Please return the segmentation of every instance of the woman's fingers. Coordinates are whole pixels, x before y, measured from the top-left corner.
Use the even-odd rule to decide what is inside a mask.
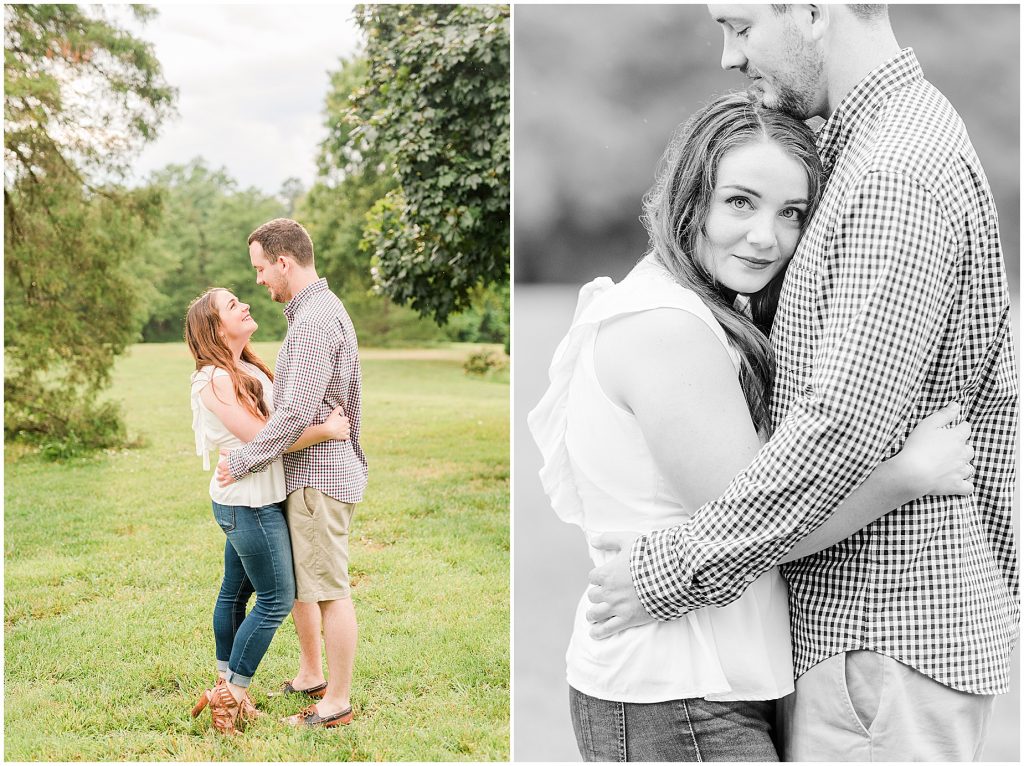
[[[953,423],[959,417],[960,411],[959,403],[953,401],[922,420],[919,426],[926,426],[934,428],[940,428]]]

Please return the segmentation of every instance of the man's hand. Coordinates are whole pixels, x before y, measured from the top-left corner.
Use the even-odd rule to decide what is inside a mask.
[[[220,487],[226,487],[236,482],[236,479],[230,474],[228,466],[228,458],[231,453],[222,453],[219,460],[216,471],[217,475],[217,480]]]
[[[590,635],[596,639],[603,639],[629,628],[653,622],[653,618],[647,613],[635,592],[629,566],[630,551],[637,534],[632,532],[605,532],[591,536],[590,544],[597,549],[619,554],[602,566],[591,570],[589,577],[590,587],[587,594],[593,605],[586,613],[587,620],[592,624]]]

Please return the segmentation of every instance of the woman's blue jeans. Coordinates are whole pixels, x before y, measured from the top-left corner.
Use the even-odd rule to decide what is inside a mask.
[[[772,738],[775,716],[775,701],[745,701],[713,702],[698,698],[643,704],[601,700],[584,694],[570,687],[570,703],[572,720],[580,753],[584,761],[779,761]]]
[[[244,687],[248,686],[276,631],[292,608],[295,597],[295,584],[290,539],[282,502],[259,507],[227,506],[213,502],[214,517],[227,536],[224,558],[224,576],[214,611],[213,622],[218,670],[226,672],[229,683]],[[256,599],[253,609],[246,615],[247,602],[255,591]]]

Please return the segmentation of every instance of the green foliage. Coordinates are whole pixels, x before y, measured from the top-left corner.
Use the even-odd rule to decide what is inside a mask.
[[[462,374],[463,349],[365,354],[363,443],[370,460],[370,488],[356,511],[350,540],[353,593],[360,629],[353,688],[354,722],[342,731],[297,731],[276,719],[298,711],[298,701],[267,696],[279,680],[295,674],[299,646],[290,619],[279,629],[249,688],[265,716],[237,737],[221,737],[211,730],[208,712],[195,721],[187,713],[214,676],[214,650],[210,619],[223,565],[224,536],[211,517],[208,478],[194,452],[187,398],[190,357],[181,343],[136,345],[116,362],[110,395],[122,402],[129,430],[149,436],[145,448],[104,452],[57,465],[30,454],[15,460],[8,450],[4,490],[5,576],[4,755],[8,761],[507,761],[509,757],[509,402],[507,385]],[[277,345],[257,343],[257,353],[272,362]]]
[[[113,359],[136,337],[139,297],[130,269],[158,223],[162,198],[153,188],[124,190],[110,181],[122,171],[129,151],[152,136],[170,110],[174,92],[163,83],[159,65],[148,47],[106,19],[103,7],[5,5],[5,185],[4,189],[5,359],[5,437],[77,446],[107,445],[124,436],[114,410],[92,411],[98,391],[107,384]]]
[[[481,349],[469,355],[462,367],[466,374],[481,377],[485,376],[492,372],[501,372],[508,369],[508,358],[488,349]]]
[[[446,334],[432,322],[422,319],[416,312],[396,304],[373,287],[370,270],[370,256],[360,247],[367,214],[374,202],[396,186],[393,175],[382,171],[386,166],[384,159],[368,147],[363,154],[356,150],[351,137],[352,127],[340,115],[349,108],[349,95],[364,86],[367,69],[364,59],[342,60],[340,68],[331,74],[331,83],[325,102],[327,137],[320,147],[318,159],[318,179],[298,205],[297,214],[309,231],[314,242],[318,271],[342,298],[355,325],[361,344],[365,346],[389,346],[427,343],[444,339]]]
[[[149,286],[145,305],[146,313],[142,336],[144,341],[181,341],[183,336],[183,320],[189,301],[211,286],[226,287],[251,306],[250,311],[259,324],[257,340],[280,339],[287,329],[280,305],[271,301],[265,288],[256,285],[246,243],[249,234],[263,222],[288,213],[282,201],[253,189],[240,190],[224,169],[212,170],[199,157],[184,165],[171,165],[152,175],[151,184],[164,190],[167,199],[165,219],[146,253]]]
[[[338,138],[356,139],[359,153],[384,157],[392,167],[397,184],[374,202],[364,229],[363,246],[375,256],[374,283],[390,297],[443,324],[450,314],[468,308],[478,286],[509,282],[509,148],[510,90],[509,6],[470,5],[357,5],[356,19],[367,35],[366,58],[368,69],[366,85],[354,94],[344,118],[353,129],[338,127]]]
[[[451,340],[459,342],[503,343],[505,354],[509,353],[510,286],[506,283],[500,287],[492,287],[485,290],[479,290],[470,307],[461,313],[450,316],[444,329]]]

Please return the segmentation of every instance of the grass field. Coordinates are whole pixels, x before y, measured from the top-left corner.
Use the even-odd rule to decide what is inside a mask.
[[[205,475],[195,454],[187,392],[191,361],[183,344],[137,345],[117,364],[111,397],[123,401],[130,433],[143,436],[147,446],[55,463],[10,447],[5,456],[5,714],[5,760],[186,760],[190,761],[507,760],[509,756],[509,392],[507,375],[494,379],[467,378],[460,363],[476,346],[411,352],[363,352],[364,404],[363,445],[370,462],[370,488],[353,521],[351,567],[360,635],[353,694],[356,717],[351,726],[325,731],[295,731],[276,720],[297,710],[297,703],[265,696],[268,690],[295,672],[298,649],[290,617],[278,632],[250,688],[258,706],[270,714],[231,740],[211,730],[207,713],[194,722],[188,714],[196,695],[214,676],[212,608],[221,573],[224,537],[211,515]],[[276,356],[276,344],[257,344],[258,353],[271,362]]]

